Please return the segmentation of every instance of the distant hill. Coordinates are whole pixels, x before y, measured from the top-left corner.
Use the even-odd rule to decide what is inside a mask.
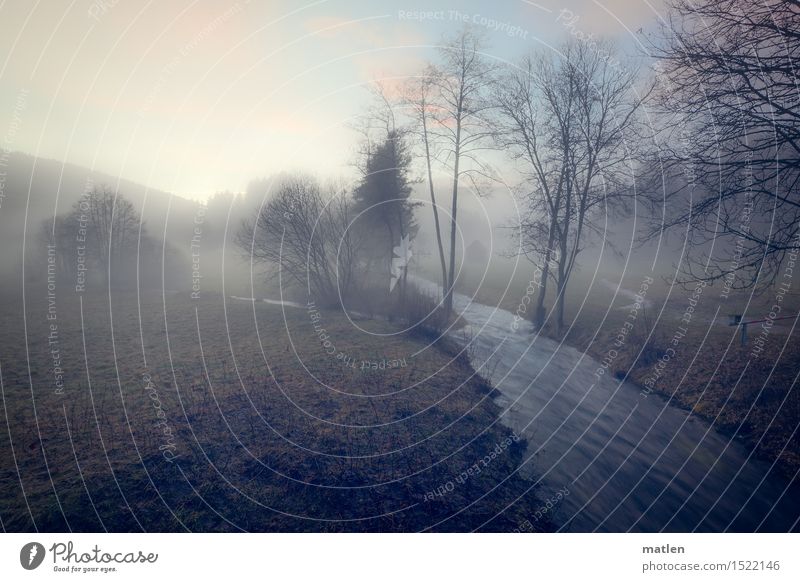
[[[0,202],[0,245],[5,249],[19,248],[21,254],[4,252],[1,260],[8,261],[10,254],[21,260],[22,237],[27,225],[27,245],[32,244],[44,220],[53,218],[54,214],[66,214],[88,186],[105,184],[114,189],[131,201],[144,219],[147,230],[157,238],[162,238],[167,224],[167,241],[175,243],[175,239],[186,230],[185,218],[196,214],[197,204],[185,198],[155,189],[149,189],[144,185],[126,180],[121,180],[108,174],[71,164],[36,157],[21,153],[0,150],[0,168],[3,198]]]
[[[250,270],[232,240],[242,220],[252,215],[264,194],[261,190],[251,193],[249,197],[225,193],[212,197],[205,206],[183,197],[77,165],[0,149],[0,274],[7,287],[17,287],[17,282],[9,274],[20,273],[23,261],[23,241],[27,277],[40,278],[46,271],[41,233],[45,223],[50,223],[55,215],[65,216],[88,188],[105,185],[130,201],[143,219],[146,232],[161,248],[161,241],[166,241],[165,289],[185,290],[192,285],[191,273],[201,271],[205,290],[220,291],[224,272],[227,293],[250,293]],[[194,236],[201,252],[199,262],[193,262],[192,253],[198,253],[198,246],[192,247]],[[221,249],[228,221],[224,264]],[[266,180],[257,184],[269,184]]]

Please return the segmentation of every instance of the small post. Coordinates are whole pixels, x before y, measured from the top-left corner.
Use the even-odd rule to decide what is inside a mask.
[[[730,314],[729,317],[729,326],[739,326],[741,331],[740,340],[740,345],[745,347],[747,340],[747,328],[748,322],[742,322],[742,314]]]

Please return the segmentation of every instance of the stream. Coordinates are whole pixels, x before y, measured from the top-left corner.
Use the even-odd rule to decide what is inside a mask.
[[[474,302],[464,295],[455,294],[454,307],[468,324],[450,335],[463,345],[469,338],[474,366],[499,390],[495,401],[502,409],[501,422],[528,441],[528,457],[520,469],[523,476],[538,484],[543,513],[562,531],[588,532],[595,531],[688,532],[759,531],[782,532],[800,530],[800,484],[790,481],[768,462],[758,458],[740,442],[717,431],[710,423],[670,404],[658,394],[644,395],[636,385],[596,373],[600,362],[577,350],[536,334],[530,322],[517,320],[512,312]],[[418,278],[415,283],[438,295],[440,287]],[[303,307],[297,303],[263,300],[289,307]]]
[[[471,301],[468,297],[457,294],[453,305],[468,323],[466,334],[474,344],[475,365],[484,376],[488,376],[501,395],[494,400],[503,410],[501,421],[528,441],[528,459],[522,469],[524,476],[539,483],[539,498],[556,502],[546,513],[562,531],[710,531],[797,531],[800,514],[800,487],[781,475],[771,464],[756,458],[743,444],[719,432],[708,422],[678,408],[656,394],[644,395],[636,385],[606,376],[595,376],[600,363],[581,352],[535,334],[530,322],[519,321],[517,330],[513,329],[513,313]],[[466,341],[463,329],[452,334],[457,341]]]

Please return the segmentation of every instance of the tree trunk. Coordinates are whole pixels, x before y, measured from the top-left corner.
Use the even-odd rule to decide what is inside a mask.
[[[542,329],[544,325],[546,311],[544,305],[547,290],[547,286],[549,274],[549,267],[553,242],[554,242],[554,226],[551,221],[551,224],[547,247],[544,260],[544,265],[542,269],[541,282],[537,299],[536,309],[534,315],[534,324],[537,329]]]
[[[459,118],[457,122],[455,146],[454,165],[452,200],[450,241],[450,257],[448,283],[446,290],[445,301],[445,310],[448,315],[452,311],[453,301],[453,295],[455,283],[455,265],[458,198],[459,171],[460,151],[461,119]]]
[[[563,281],[559,281],[558,286],[558,292],[556,312],[557,320],[557,328],[559,336],[562,334],[564,327],[564,319],[565,299],[564,294],[565,286]]]
[[[425,148],[429,188],[435,227],[436,237],[438,248],[442,274],[442,288],[444,292],[449,286],[447,268],[443,244],[442,240],[440,224],[433,183],[432,174],[430,153],[426,118],[423,111],[422,123],[423,127],[423,137]]]
[[[566,238],[568,234],[565,227],[565,231],[560,242],[560,251],[561,255],[559,261],[557,289],[556,317],[558,334],[560,335],[563,331],[564,326],[565,292],[568,274],[565,263],[566,259],[567,243]]]

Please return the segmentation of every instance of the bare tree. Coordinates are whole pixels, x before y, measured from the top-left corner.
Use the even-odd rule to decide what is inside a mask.
[[[492,69],[482,53],[483,42],[475,31],[466,28],[455,37],[445,41],[440,50],[440,65],[432,70],[432,85],[435,89],[431,113],[436,127],[435,133],[445,161],[452,169],[451,218],[448,276],[444,299],[444,309],[448,312],[452,309],[455,273],[456,237],[460,178],[465,177],[474,182],[476,176],[486,176],[490,173],[487,166],[478,156],[479,151],[487,148],[493,132],[486,115],[491,106],[487,96],[492,83]]]
[[[635,94],[636,72],[619,67],[611,44],[597,43],[594,47],[580,41],[569,41],[556,53],[549,53],[525,59],[520,66],[509,70],[503,82],[498,85],[495,98],[500,112],[501,124],[498,139],[522,165],[527,184],[523,198],[524,214],[519,225],[523,252],[542,261],[542,276],[534,322],[541,326],[544,319],[544,301],[551,269],[555,267],[556,295],[556,321],[559,331],[564,327],[565,292],[577,258],[584,247],[587,233],[603,231],[595,221],[601,210],[622,210],[629,191],[632,174],[628,149],[636,142],[636,114],[650,91]]]
[[[552,260],[556,252],[554,244],[558,230],[558,222],[563,212],[568,164],[563,163],[563,152],[554,136],[556,132],[551,119],[548,127],[539,119],[545,117],[541,111],[546,103],[543,93],[552,74],[552,66],[545,60],[526,57],[518,69],[510,70],[498,87],[495,96],[502,126],[496,137],[513,158],[521,161],[522,173],[526,181],[522,188],[523,214],[515,231],[521,238],[520,249],[532,263],[540,263],[539,289],[534,317],[535,326],[542,327],[545,317],[544,305]],[[550,107],[550,115],[563,120],[565,133],[569,131],[571,102],[562,103],[557,99]],[[562,106],[568,110],[562,113]],[[550,135],[544,135],[547,129]]]
[[[289,176],[277,185],[275,192],[261,208],[255,220],[244,222],[237,233],[235,242],[251,261],[264,265],[269,276],[281,276],[307,290],[316,299],[331,306],[337,304],[340,296],[345,297],[356,287],[359,262],[358,240],[348,228],[353,217],[350,199],[345,193],[335,190],[325,194],[314,179],[303,176]]]
[[[48,258],[58,276],[75,279],[85,267],[86,286],[102,281],[117,286],[136,284],[141,288],[158,287],[180,288],[190,279],[186,261],[174,244],[151,237],[133,204],[121,195],[116,195],[108,188],[103,186],[87,191],[72,207],[69,213],[46,219],[41,224],[40,241],[47,246]]]
[[[83,195],[73,206],[69,217],[65,220],[59,218],[55,224],[56,236],[63,245],[70,237],[64,235],[71,232],[71,245],[85,247],[86,260],[92,264],[103,276],[107,283],[120,282],[135,271],[134,265],[136,259],[141,220],[132,203],[121,195],[104,185],[95,187]]]
[[[412,131],[416,133],[422,142],[434,225],[442,275],[442,290],[448,288],[448,274],[439,216],[439,211],[436,199],[432,169],[433,148],[431,134],[429,128],[431,121],[433,103],[432,98],[434,72],[429,66],[420,77],[407,84],[404,101],[412,112],[414,123]]]
[[[669,15],[653,44],[660,80],[658,104],[664,117],[658,145],[657,175],[667,175],[663,185],[653,198],[654,222],[650,237],[659,236],[666,228],[688,226],[688,252],[681,277],[683,282],[722,280],[728,288],[761,288],[774,282],[787,256],[800,248],[800,110],[797,106],[797,63],[800,58],[800,3],[795,0],[774,0],[751,2],[744,0],[671,0]]]

